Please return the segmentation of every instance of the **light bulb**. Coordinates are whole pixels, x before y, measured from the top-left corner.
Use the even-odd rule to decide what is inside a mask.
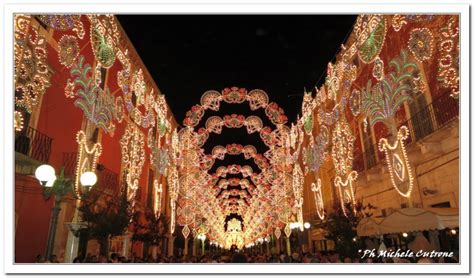
[[[97,177],[95,173],[93,172],[88,171],[83,173],[80,178],[80,181],[82,185],[87,187],[92,186],[97,182]]]
[[[45,164],[38,167],[35,172],[35,177],[39,180],[41,184],[45,185],[46,184],[50,181],[55,179],[56,178],[55,173],[55,171],[53,167],[47,164]]]

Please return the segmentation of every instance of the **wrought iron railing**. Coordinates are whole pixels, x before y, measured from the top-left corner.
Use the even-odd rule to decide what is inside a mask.
[[[77,163],[77,152],[67,152],[63,153],[63,160],[64,174],[67,176],[71,176],[75,174],[76,167]]]
[[[406,145],[416,142],[424,138],[438,130],[452,121],[458,118],[459,114],[459,102],[453,98],[448,94],[444,94],[413,115],[407,120],[401,123],[398,127],[406,125],[409,130],[410,134],[406,141]],[[368,170],[377,164],[377,161],[382,158],[382,154],[375,150],[378,150],[378,146],[374,144],[373,149],[369,147],[369,151],[362,152],[354,157],[353,166],[354,170],[360,172]]]
[[[376,155],[377,145],[373,145],[365,151],[360,153],[360,154],[354,156],[353,167],[353,169],[359,172],[366,170],[368,170],[375,166],[377,163],[377,159]]]
[[[444,94],[416,113],[409,119],[398,126],[407,126],[410,132],[410,135],[407,139],[407,144],[418,141],[433,133],[452,121],[458,118],[459,114],[459,104],[457,100],[453,98],[448,94]]]
[[[26,127],[24,130],[15,134],[15,151],[21,153],[41,162],[48,163],[51,152],[52,143],[53,139],[45,134],[40,132],[32,127]]]
[[[110,190],[114,192],[118,190],[119,186],[119,175],[101,164],[98,164],[96,174],[97,172],[98,180],[98,189],[101,190]]]

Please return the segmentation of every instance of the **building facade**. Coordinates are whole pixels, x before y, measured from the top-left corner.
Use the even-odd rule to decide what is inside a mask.
[[[313,250],[332,250],[335,244],[327,239],[322,223],[329,220],[323,216],[331,213],[342,203],[372,205],[371,218],[382,220],[396,210],[404,208],[418,208],[426,210],[437,208],[459,208],[459,196],[459,20],[458,16],[410,15],[361,15],[333,63],[329,63],[325,85],[317,89],[316,96],[307,95],[303,103],[301,123],[308,129],[305,144],[308,150],[302,157],[307,169],[305,184],[305,219],[311,220],[315,225],[309,233],[309,247]],[[389,244],[398,245],[397,235],[387,235]],[[316,184],[319,178],[321,183],[321,192],[313,190],[312,183]],[[433,230],[424,235],[434,241],[432,234],[439,232]],[[441,242],[446,236],[446,231],[439,231]],[[320,166],[316,161],[323,161]]]
[[[145,221],[142,214],[151,209],[156,215],[169,215],[166,173],[169,146],[176,123],[162,94],[115,17],[111,15],[16,15],[15,20],[15,254],[17,263],[34,262],[37,255],[45,255],[54,197],[44,200],[43,189],[34,176],[35,170],[40,164],[49,164],[55,168],[57,176],[62,168],[66,177],[70,179],[76,191],[65,196],[61,203],[53,254],[57,255],[61,261],[74,259],[66,257],[71,239],[70,227],[77,209],[80,185],[79,176],[86,171],[94,171],[98,177],[98,181],[91,191],[99,192],[103,200],[116,196],[125,191],[136,212],[141,212],[140,221]],[[143,244],[138,241],[131,247],[133,228],[131,223],[127,239],[111,238],[109,244],[111,250],[128,256],[132,253],[141,254],[145,252]],[[92,239],[81,252],[95,254],[99,252],[98,243]],[[167,252],[164,240],[155,252]]]

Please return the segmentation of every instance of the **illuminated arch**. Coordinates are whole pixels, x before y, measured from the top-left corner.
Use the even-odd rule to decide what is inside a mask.
[[[269,98],[265,91],[259,89],[255,89],[248,92],[245,88],[232,87],[223,89],[221,94],[220,92],[214,90],[206,91],[202,96],[199,105],[195,105],[186,113],[186,117],[183,122],[184,125],[188,127],[193,127],[197,126],[203,117],[207,109],[210,109],[214,111],[219,111],[221,102],[223,101],[230,104],[240,104],[248,100],[251,111],[261,108],[265,108],[265,113],[269,119],[274,125],[278,125],[287,123],[288,119],[283,110],[274,102],[269,103]]]

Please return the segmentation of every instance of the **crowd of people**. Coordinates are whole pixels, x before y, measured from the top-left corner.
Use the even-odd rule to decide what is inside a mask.
[[[333,252],[318,252],[314,254],[307,252],[295,252],[290,256],[284,253],[276,254],[259,253],[257,252],[248,253],[235,251],[225,251],[227,252],[211,253],[200,256],[173,256],[169,257],[158,254],[155,258],[151,256],[141,257],[133,254],[130,259],[113,252],[109,257],[98,255],[89,254],[83,258],[76,257],[72,263],[212,263],[292,263],[352,263],[356,264],[361,263],[458,263],[457,257],[436,259],[428,258],[409,259],[389,258],[367,258],[363,259],[357,258],[345,257]],[[46,261],[41,255],[37,255],[36,263],[60,263],[55,255],[52,255],[50,259]]]

